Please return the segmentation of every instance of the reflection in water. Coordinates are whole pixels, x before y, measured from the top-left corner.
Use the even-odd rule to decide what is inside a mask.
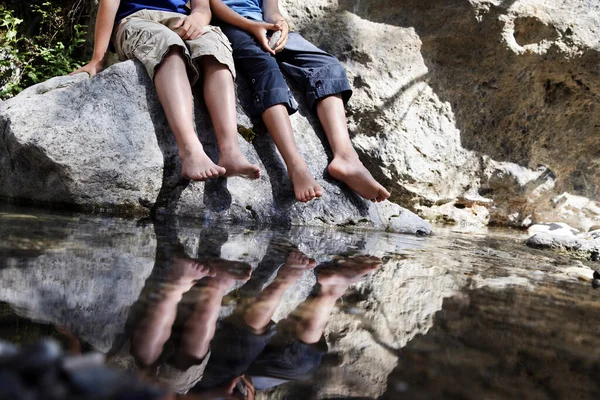
[[[155,266],[130,313],[126,328],[109,353],[109,360],[113,363],[137,369],[146,376],[158,380],[178,393],[187,393],[190,389],[205,399],[227,397],[254,398],[255,389],[265,389],[292,380],[310,378],[309,373],[318,366],[327,349],[323,333],[336,302],[352,284],[381,265],[380,258],[361,255],[337,258],[319,265],[294,246],[278,238],[265,243],[264,257],[258,263],[254,280],[251,266],[247,263],[220,258],[221,248],[228,242],[228,233],[222,230],[200,232],[202,236],[211,240],[201,241],[193,251],[195,258],[188,257],[174,226],[156,220],[154,224],[157,240]],[[286,291],[296,285],[298,280],[311,271],[317,278],[309,296],[286,317],[275,323],[273,318]],[[217,323],[223,299],[237,285],[239,293],[254,294],[238,298],[232,313]]]
[[[323,355],[327,353],[327,346],[323,333],[336,302],[346,291],[350,285],[381,265],[379,258],[364,256],[348,257],[331,264],[317,267],[317,282],[310,296],[284,319],[274,324],[272,317],[285,291],[294,285],[302,272],[314,268],[316,263],[297,251],[292,251],[280,268],[275,279],[254,299],[245,299],[231,315],[223,320],[213,342],[214,353],[208,364],[205,377],[194,387],[194,392],[202,394],[202,398],[218,398],[233,394],[243,384],[239,394],[254,398],[254,389],[266,389],[292,380],[309,378],[312,371],[320,365]]]
[[[600,368],[595,325],[600,313],[595,290],[564,272],[587,267],[561,255],[533,250],[502,234],[481,237],[443,233],[427,239],[385,233],[297,228],[283,231],[234,227],[197,227],[186,221],[130,221],[93,216],[36,214],[21,211],[0,213],[0,338],[24,345],[45,337],[56,338],[69,353],[103,352],[111,365],[140,374],[147,380],[192,398],[321,399],[344,398],[557,398],[596,398],[600,392],[595,380]]]

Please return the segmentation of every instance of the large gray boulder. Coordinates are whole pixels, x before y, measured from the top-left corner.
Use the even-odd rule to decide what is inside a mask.
[[[414,214],[390,202],[375,204],[365,201],[345,187],[324,177],[330,153],[316,120],[304,108],[292,118],[301,154],[326,191],[322,198],[305,205],[295,201],[291,184],[280,156],[266,131],[252,125],[241,106],[238,111],[238,122],[241,127],[254,130],[258,135],[251,144],[239,136],[240,146],[248,159],[261,165],[263,176],[257,181],[234,178],[191,184],[180,179],[180,167],[176,146],[151,81],[142,66],[132,61],[115,64],[91,80],[84,74],[71,77],[58,77],[28,89],[0,105],[0,197],[52,204],[62,204],[90,209],[142,214],[152,212],[192,216],[211,221],[295,225],[354,225],[399,232],[428,234],[431,230],[429,225]],[[217,159],[216,142],[210,122],[201,100],[201,93],[196,94],[196,125],[200,138],[210,156]],[[243,103],[248,93],[242,89],[239,95]]]

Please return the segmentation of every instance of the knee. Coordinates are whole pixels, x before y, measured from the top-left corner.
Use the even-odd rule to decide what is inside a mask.
[[[173,46],[170,46],[167,52],[164,57],[164,60],[174,58],[179,58],[184,59],[184,52],[182,47],[175,45],[171,45]]]
[[[199,58],[198,62],[202,69],[206,71],[211,71],[228,70],[227,66],[218,61],[215,56],[210,55],[206,55]]]

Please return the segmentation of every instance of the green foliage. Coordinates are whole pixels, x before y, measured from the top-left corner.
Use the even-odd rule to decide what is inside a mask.
[[[84,46],[87,26],[74,23],[74,10],[66,11],[54,2],[47,1],[41,2],[26,2],[27,8],[21,3],[20,7],[0,6],[0,98],[6,98],[14,96],[26,87],[43,81],[55,76],[68,74],[84,64]]]
[[[256,133],[253,129],[244,127],[245,126],[239,125],[238,126],[238,132],[247,142],[252,143],[253,141],[256,137]]]

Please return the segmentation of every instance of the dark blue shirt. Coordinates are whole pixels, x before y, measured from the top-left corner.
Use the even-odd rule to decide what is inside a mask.
[[[188,0],[122,0],[119,6],[115,22],[115,25],[123,18],[133,13],[144,9],[174,12],[184,14],[189,14],[187,9],[185,6]]]

